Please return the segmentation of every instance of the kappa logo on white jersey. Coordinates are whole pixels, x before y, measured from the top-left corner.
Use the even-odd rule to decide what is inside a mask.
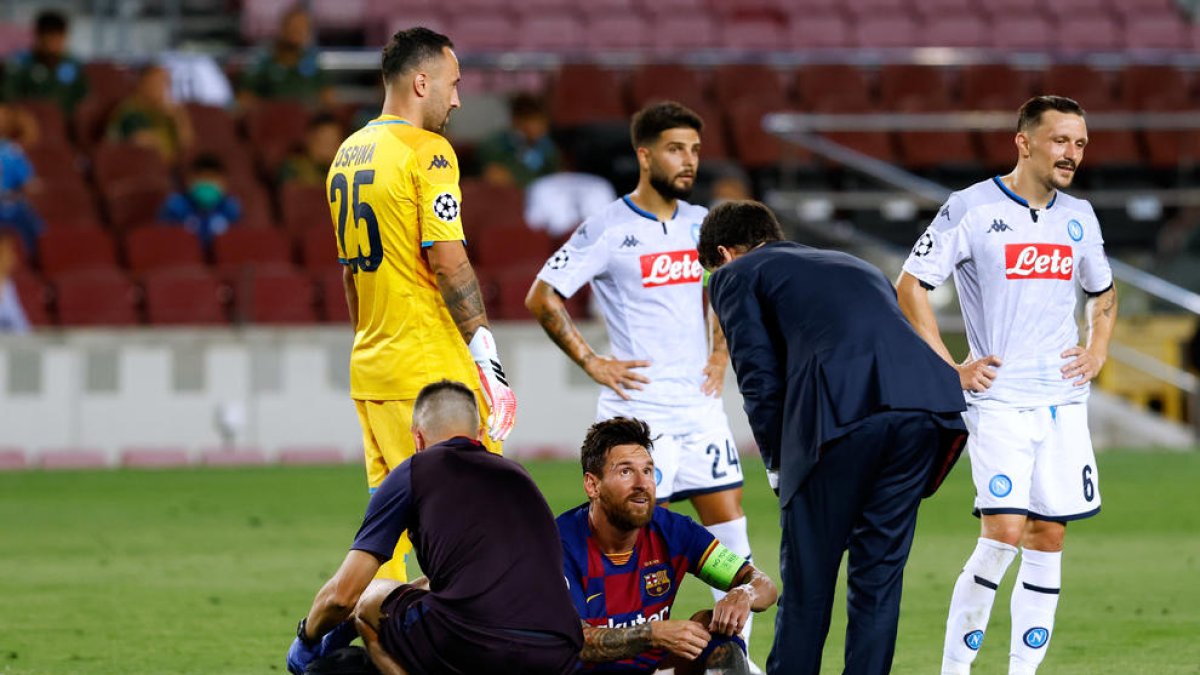
[[[1005,274],[1007,279],[1050,279],[1071,280],[1074,268],[1072,247],[1066,245],[1038,243],[1036,244],[1009,244],[1005,246],[1006,269]]]
[[[703,268],[698,259],[698,253],[694,250],[681,250],[676,251],[644,255],[640,257],[643,287],[654,287],[686,283],[692,283],[701,281],[703,277]]]

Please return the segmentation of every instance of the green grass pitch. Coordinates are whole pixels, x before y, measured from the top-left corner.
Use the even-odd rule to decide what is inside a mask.
[[[279,673],[295,626],[320,584],[336,569],[357,527],[366,498],[361,466],[0,474],[0,673]],[[1151,454],[1127,452],[1100,456],[1104,513],[1069,528],[1062,595],[1055,636],[1042,672],[1054,674],[1200,673],[1200,454]],[[968,515],[971,490],[965,461],[935,498],[925,503],[906,576],[904,601],[894,673],[936,673],[950,588],[977,535],[977,522]],[[747,461],[746,503],[757,564],[771,575],[778,574],[778,512],[758,464]],[[529,467],[556,513],[583,500],[577,463],[530,462]],[[1015,566],[1001,590],[976,673],[1001,674],[1007,669],[1008,602]],[[675,615],[682,618],[712,601],[702,583],[691,578],[683,585]],[[844,610],[838,602],[825,656],[825,672],[840,672]],[[758,616],[751,647],[756,660],[764,663],[773,632],[773,611]]]

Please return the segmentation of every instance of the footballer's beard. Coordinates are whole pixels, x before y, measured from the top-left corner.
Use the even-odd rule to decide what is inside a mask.
[[[614,527],[621,531],[627,532],[640,529],[650,522],[655,506],[654,495],[646,491],[637,490],[622,498],[602,491],[600,495],[600,506],[603,510],[609,523]],[[636,504],[629,500],[636,496],[644,497],[649,501],[644,505]]]
[[[449,122],[452,108],[447,108],[444,113],[437,113],[426,116],[423,128],[438,134],[445,135]]]
[[[688,172],[681,172],[672,178],[668,178],[665,174],[651,169],[649,181],[652,188],[664,199],[669,201],[688,198],[691,194],[695,183],[692,175],[692,182],[685,188],[676,187],[676,182]]]
[[[1061,190],[1068,188],[1072,182],[1077,169],[1077,165],[1073,160],[1064,160],[1057,161],[1053,166],[1046,182],[1047,187],[1052,189]],[[1072,169],[1066,178],[1061,178],[1058,172],[1058,168],[1067,168]]]

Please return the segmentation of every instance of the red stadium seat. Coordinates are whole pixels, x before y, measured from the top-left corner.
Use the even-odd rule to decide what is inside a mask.
[[[868,16],[893,15],[910,11],[906,0],[844,0],[842,7],[858,20]]]
[[[24,269],[18,269],[12,276],[18,297],[27,319],[33,326],[38,327],[50,325],[50,314],[47,308],[53,295],[51,291],[41,279],[32,272]]]
[[[1177,131],[1173,130],[1147,130],[1143,132],[1147,154],[1147,159],[1151,167],[1158,169],[1194,168],[1200,162],[1200,131],[1196,130]]]
[[[101,193],[110,226],[118,232],[155,222],[170,193],[170,185],[166,177],[162,175],[147,174],[110,182],[101,186]]]
[[[55,279],[57,313],[59,324],[66,326],[131,325],[139,323],[137,308],[138,296],[136,287],[121,271],[113,269],[96,269],[63,275]]]
[[[272,212],[269,195],[267,191],[257,179],[233,180],[232,176],[228,187],[231,195],[240,202],[242,213],[237,225],[244,227],[272,227],[275,222]]]
[[[889,10],[864,14],[859,17],[853,28],[855,43],[861,48],[905,48],[918,46],[921,41],[921,34],[915,21],[907,11],[893,12]]]
[[[464,53],[472,53],[509,50],[515,47],[517,42],[516,23],[506,14],[493,11],[491,12],[465,13],[456,15],[449,29],[458,49]],[[456,7],[457,12],[466,8]],[[448,3],[454,5],[458,3]]]
[[[991,46],[997,49],[1008,50],[1043,51],[1051,49],[1059,43],[1059,37],[1054,30],[1048,18],[1039,13],[1005,13],[994,16],[991,20]]]
[[[242,10],[240,14],[240,29],[242,37],[250,43],[272,38],[278,29],[279,22],[284,12],[296,4],[290,0],[246,0],[242,5]]]
[[[333,269],[340,270],[341,266],[338,260],[339,256],[335,232],[330,228],[312,227],[298,234],[300,254],[302,265],[310,271],[321,271]]]
[[[314,323],[317,319],[314,302],[314,286],[311,279],[286,265],[267,268],[249,270],[238,276],[234,284],[235,317],[242,321],[260,324],[303,324]]]
[[[468,243],[470,247],[470,258],[474,266],[486,269],[498,269],[512,265],[529,264],[541,265],[552,253],[553,243],[549,236],[543,231],[532,230],[522,224],[511,226],[498,226],[482,230]]]
[[[143,274],[158,270],[185,267],[204,267],[204,257],[199,240],[193,234],[182,227],[171,225],[155,225],[132,230],[125,236],[125,253],[129,269],[136,274]]]
[[[914,64],[885,64],[879,71],[880,105],[886,111],[943,111],[953,107],[948,92],[949,87],[943,70],[939,67]]]
[[[1089,140],[1085,155],[1086,162],[1093,167],[1133,167],[1143,163],[1143,158],[1139,148],[1137,135],[1133,130],[1123,129],[1109,129],[1101,133],[1089,134]]]
[[[1117,14],[1118,18],[1124,21],[1134,16],[1159,14],[1179,11],[1179,4],[1173,0],[1108,0],[1109,9]]]
[[[599,52],[641,50],[652,46],[655,41],[655,29],[642,17],[630,14],[597,15],[586,25],[584,44],[588,51]]]
[[[566,128],[605,122],[625,122],[626,116],[619,87],[614,72],[590,64],[566,64],[559,71],[553,89],[550,103],[551,117],[554,124]]]
[[[483,230],[498,227],[524,225],[524,193],[516,186],[504,186],[491,184],[480,180],[469,179],[463,181],[461,186],[463,199],[461,219],[469,240]]]
[[[1124,24],[1124,48],[1134,50],[1148,49],[1153,50],[1182,50],[1191,47],[1191,42],[1188,25],[1178,12],[1172,11],[1166,13],[1156,14],[1140,14],[1128,16]]]
[[[1079,64],[1055,64],[1046,69],[1040,89],[1040,93],[1066,96],[1080,103],[1085,110],[1094,111],[1108,111],[1120,106],[1113,95],[1111,83],[1108,74],[1089,65]]]
[[[63,227],[100,227],[100,219],[92,191],[81,181],[63,182],[55,184],[52,189],[42,189],[29,195],[29,203],[51,229]]]
[[[99,144],[93,151],[93,172],[98,186],[102,189],[108,184],[130,178],[138,179],[148,176],[157,177],[165,181],[168,175],[168,169],[158,152],[149,148],[128,143],[106,143]]]
[[[308,186],[291,183],[285,183],[279,191],[282,222],[285,229],[294,232],[299,232],[311,227],[329,228],[331,224],[331,211],[323,186]]]
[[[1069,29],[1071,33],[1070,44],[1063,47],[1084,52],[1095,51],[1117,51],[1123,49],[1123,35],[1116,20],[1108,14],[1089,12],[1059,19],[1059,30]]]
[[[17,107],[23,109],[36,119],[39,131],[39,136],[36,147],[61,147],[70,145],[67,120],[61,108],[56,102],[49,100],[26,100],[17,102]]]
[[[631,102],[636,110],[652,102],[666,100],[673,100],[690,107],[700,107],[706,104],[702,85],[699,75],[696,71],[681,64],[642,64],[633,72],[630,83]]]
[[[963,13],[945,14],[939,13],[928,17],[923,27],[922,40],[925,46],[972,48],[987,42],[990,30],[984,18],[974,13]]]
[[[99,228],[53,228],[40,236],[38,246],[39,264],[43,274],[50,279],[63,274],[95,269],[117,269],[116,247],[109,233]]]
[[[72,124],[75,141],[80,148],[87,151],[99,142],[104,135],[109,118],[116,105],[116,101],[109,100],[90,95],[76,106],[72,119]]]
[[[748,51],[773,51],[787,48],[788,42],[784,25],[780,20],[764,17],[743,19],[728,19],[722,22],[720,34],[720,46],[726,49]]]
[[[320,318],[327,323],[334,323],[345,324],[349,322],[349,315],[343,282],[343,270],[339,264],[336,269],[326,269],[314,272],[313,277],[317,285],[319,297]]]
[[[958,16],[977,13],[977,4],[975,0],[912,0],[911,6],[917,14],[923,17],[928,21],[941,16]]]
[[[718,107],[706,105],[694,107],[695,112],[702,117],[704,125],[701,135],[702,148],[701,153],[702,160],[727,159],[731,156],[729,133],[725,120]]]
[[[705,13],[696,12],[677,16],[671,15],[668,20],[655,25],[653,51],[667,55],[676,55],[682,50],[696,50],[716,47],[718,43],[718,29],[716,21]]]
[[[188,103],[185,107],[196,137],[197,144],[205,146],[223,147],[228,144],[235,144],[239,143],[235,121],[232,115],[221,107],[192,103]]]
[[[858,112],[873,108],[870,83],[864,70],[852,64],[814,64],[800,67],[796,72],[795,99],[801,106],[809,108],[820,107],[827,112]]]
[[[1023,72],[1008,64],[976,64],[964,67],[960,73],[961,93],[961,105],[969,110],[991,110],[1016,111],[1030,96],[1029,81]]]
[[[981,156],[984,166],[991,170],[1011,169],[1015,165],[1017,158],[1017,149],[1015,143],[1016,128],[1012,131],[1001,131],[983,132],[979,134]]]
[[[902,131],[895,134],[901,159],[906,168],[922,170],[943,167],[967,167],[974,166],[979,162],[971,135],[968,131]]]
[[[519,49],[529,51],[576,52],[584,46],[587,35],[584,25],[573,13],[538,13],[524,16],[518,23],[516,34],[520,36],[519,41],[515,46]]]
[[[135,85],[134,75],[124,66],[109,62],[99,61],[92,61],[85,64],[84,68],[88,79],[88,93],[90,97],[109,103],[114,103],[124,98],[133,92]]]
[[[530,262],[494,270],[487,270],[481,284],[484,293],[489,319],[504,320],[528,320],[530,315],[524,304],[524,300],[538,272],[541,268],[541,264]]]
[[[308,112],[304,105],[296,101],[282,100],[261,100],[245,113],[244,122],[246,133],[261,165],[269,176],[273,174],[290,149],[302,141],[308,124]]]
[[[318,30],[350,31],[363,29],[367,24],[368,0],[312,0],[311,7],[313,15],[313,23]]]
[[[808,161],[811,157],[808,152],[769,133],[762,128],[762,119],[765,114],[784,110],[780,108],[764,106],[752,101],[746,101],[729,108],[729,129],[732,139],[732,148],[734,156],[745,167],[749,169],[767,168],[778,164],[785,159]]]
[[[779,109],[786,107],[787,98],[784,75],[769,66],[754,64],[747,65],[719,65],[713,72],[713,86],[715,99],[718,104],[725,106],[738,102],[752,101],[761,106]]]
[[[33,167],[36,175],[44,182],[57,188],[62,183],[77,183],[82,182],[83,178],[80,159],[73,148],[68,145],[40,143],[34,147],[25,150],[26,155]]]
[[[854,47],[854,37],[850,24],[843,15],[835,11],[825,11],[792,15],[788,31],[788,44],[795,48],[808,49],[833,49]]]
[[[235,226],[213,240],[212,247],[214,262],[220,274],[228,276],[240,272],[243,268],[261,265],[291,265],[291,245],[281,232],[272,228]]]
[[[191,268],[160,269],[147,273],[144,279],[147,318],[152,325],[220,325],[228,323],[223,305],[227,294],[212,274],[204,268],[190,267]]]
[[[1122,107],[1128,110],[1163,111],[1184,111],[1191,106],[1189,94],[1190,88],[1187,74],[1181,69],[1165,65],[1131,64],[1122,69],[1119,75],[1119,84]]]

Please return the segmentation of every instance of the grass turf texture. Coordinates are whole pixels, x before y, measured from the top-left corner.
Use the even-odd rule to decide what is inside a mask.
[[[336,569],[358,524],[366,499],[360,466],[75,473],[0,473],[0,673],[279,673],[297,620],[307,609],[317,588]],[[1101,517],[1070,526],[1057,628],[1043,671],[1049,673],[1200,673],[1200,514],[1194,486],[1200,484],[1200,455],[1109,453],[1100,458],[1104,507]],[[962,462],[941,492],[924,506],[908,570],[894,673],[934,673],[939,665],[944,621],[951,586],[977,535],[977,522],[968,515],[971,491],[968,466]],[[746,506],[758,565],[777,577],[777,509],[758,464],[747,461]],[[581,501],[579,470],[575,462],[533,462],[528,465],[556,513]],[[977,662],[976,673],[1005,673],[1009,638],[1008,600],[1016,565],[1000,590],[987,639]],[[840,590],[824,661],[824,672],[840,672],[844,610]],[[674,615],[679,618],[712,603],[706,587],[691,577],[683,585]],[[751,648],[757,661],[764,664],[773,632],[773,611],[757,619]]]

